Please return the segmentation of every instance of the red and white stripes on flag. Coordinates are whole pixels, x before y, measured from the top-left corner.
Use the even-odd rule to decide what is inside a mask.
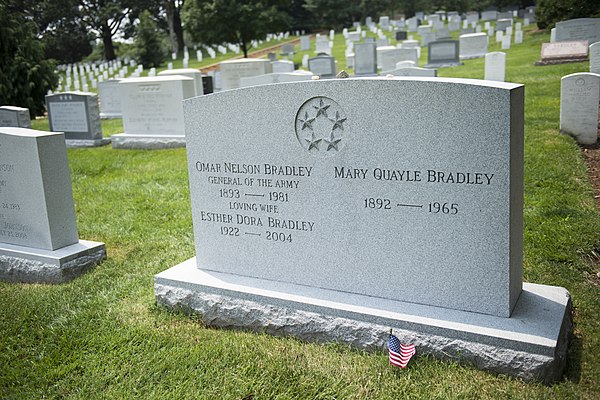
[[[390,333],[388,346],[389,350],[389,360],[390,364],[403,368],[405,368],[409,361],[416,352],[414,344],[403,345],[395,335],[391,334]]]

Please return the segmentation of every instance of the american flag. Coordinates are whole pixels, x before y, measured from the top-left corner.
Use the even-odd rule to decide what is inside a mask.
[[[414,344],[403,345],[398,338],[394,335],[390,333],[388,346],[389,348],[389,362],[393,365],[403,368],[405,368],[409,361],[415,353],[415,348]]]

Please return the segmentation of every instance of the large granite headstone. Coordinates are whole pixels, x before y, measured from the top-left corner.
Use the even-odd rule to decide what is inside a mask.
[[[476,58],[480,58],[485,57],[488,51],[488,37],[486,33],[473,33],[469,34],[464,34],[459,36],[460,48],[460,59],[462,60]]]
[[[385,73],[397,76],[402,76],[425,77],[437,77],[437,70],[435,69],[424,68],[414,67],[405,67],[401,68],[398,68],[394,70]]]
[[[581,18],[579,19],[573,19],[556,23],[555,41],[579,41],[586,40],[591,44],[600,41],[600,18]]]
[[[195,96],[199,96],[204,94],[203,84],[202,79],[202,73],[198,69],[188,68],[183,68],[179,69],[165,70],[158,73],[158,76],[165,76],[176,75],[185,76],[194,79]]]
[[[260,85],[280,83],[291,82],[306,80],[311,80],[314,75],[309,72],[307,73],[294,72],[290,73],[274,73],[261,75],[253,77],[244,77],[240,79],[240,87],[246,87]]]
[[[194,79],[179,75],[170,75],[144,78],[126,78],[119,83],[122,103],[124,133],[111,136],[113,148],[144,149],[153,149],[185,146],[182,100],[196,96],[196,89]]]
[[[246,58],[223,61],[220,63],[221,81],[221,89],[222,91],[238,88],[240,87],[240,78],[260,75],[270,73],[272,72],[270,61],[268,59]]]
[[[430,42],[428,48],[428,63],[424,66],[427,68],[431,68],[448,67],[461,65],[460,59],[459,40],[439,40],[441,41]]]
[[[57,283],[67,281],[79,275],[95,265],[105,257],[105,245],[101,243],[79,240],[64,135],[63,133],[38,131],[24,128],[0,127],[0,280],[15,282],[34,282]]]
[[[503,52],[492,52],[485,55],[485,65],[484,80],[490,80],[504,82],[505,80],[505,72],[506,54]]]
[[[122,118],[120,96],[118,84],[121,79],[110,79],[98,83],[98,94],[100,105],[100,119]]]
[[[570,321],[570,299],[566,289],[522,283],[524,86],[480,80],[386,77],[324,80],[260,86],[185,100],[187,151],[196,257],[154,277],[158,303],[197,311],[209,325],[248,328],[315,341],[335,340],[366,349],[382,349],[391,327],[421,352],[471,362],[477,366],[530,379],[557,380],[564,370]],[[364,102],[365,93],[375,93],[385,101]]]
[[[365,75],[377,75],[377,58],[376,43],[359,43],[354,45],[354,72],[356,76]]]
[[[15,106],[8,106],[0,106],[0,127],[12,127],[31,128],[31,122],[30,113],[28,108],[19,107]]]
[[[64,92],[45,96],[50,130],[54,132],[64,132],[67,147],[87,147],[102,146],[110,143],[111,139],[103,138],[100,121],[98,95],[88,92]]]
[[[598,136],[598,108],[600,92],[600,75],[592,73],[577,73],[564,76],[561,80],[560,121],[560,132],[573,136],[579,143],[588,145],[596,143]]]

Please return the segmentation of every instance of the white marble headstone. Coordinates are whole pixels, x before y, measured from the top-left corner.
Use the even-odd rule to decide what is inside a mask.
[[[506,54],[502,52],[492,52],[486,54],[485,59],[485,73],[484,80],[490,80],[504,82],[505,80],[505,70]]]
[[[600,98],[600,75],[592,73],[577,73],[564,76],[561,80],[560,119],[560,131],[574,137],[578,143],[585,144],[592,144],[596,143],[598,136],[598,107]]]

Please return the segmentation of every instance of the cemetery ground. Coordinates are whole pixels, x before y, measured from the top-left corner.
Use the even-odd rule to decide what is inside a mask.
[[[507,50],[506,81],[525,83],[525,140],[524,281],[567,287],[573,298],[575,324],[565,379],[551,386],[530,383],[418,354],[405,370],[391,367],[384,352],[365,353],[340,344],[316,344],[258,333],[208,328],[198,318],[170,312],[155,305],[152,276],[194,256],[194,248],[185,149],[153,150],[113,150],[110,146],[88,149],[68,149],[79,236],[106,243],[108,258],[92,271],[64,285],[20,285],[0,283],[0,398],[68,397],[73,398],[221,398],[226,399],[325,398],[495,398],[600,398],[600,288],[597,275],[600,271],[600,213],[595,207],[593,193],[580,147],[569,137],[558,134],[560,77],[587,70],[587,63],[533,67],[539,56],[541,43],[549,41],[548,34],[528,31],[523,44]],[[438,70],[440,76],[483,78],[484,59],[466,60],[464,66]],[[120,120],[104,120],[104,136],[122,132]],[[33,129],[48,129],[47,120],[35,120]],[[365,101],[386,101],[374,95],[365,94]],[[490,51],[497,51],[498,44],[490,44]]]

